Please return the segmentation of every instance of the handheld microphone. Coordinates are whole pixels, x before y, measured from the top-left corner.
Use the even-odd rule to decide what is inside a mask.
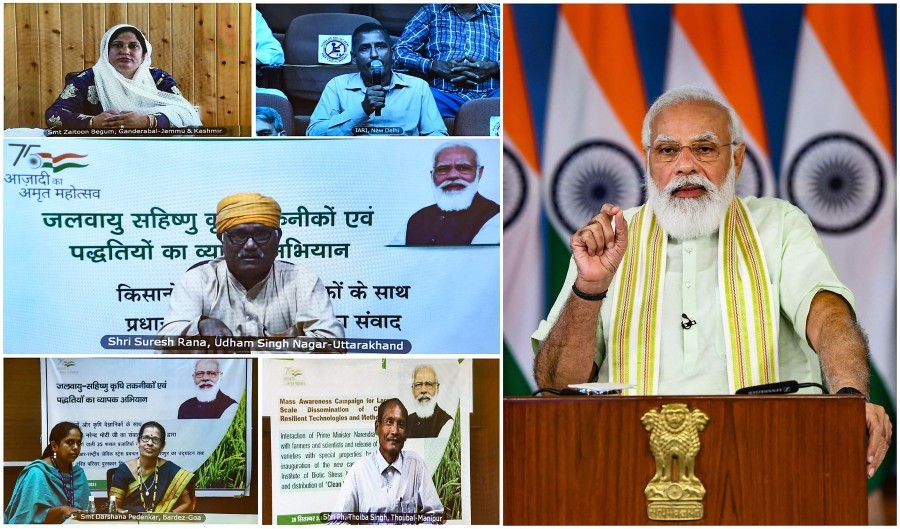
[[[373,85],[382,85],[383,61],[376,59],[370,62],[370,66],[372,73]],[[381,108],[376,108],[374,112],[374,116],[381,116]]]

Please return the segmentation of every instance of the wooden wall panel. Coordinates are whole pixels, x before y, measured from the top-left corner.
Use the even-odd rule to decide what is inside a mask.
[[[41,400],[40,359],[15,359],[5,358],[4,363],[4,376],[3,391],[4,395],[3,418],[4,423],[3,434],[3,453],[4,461],[31,461],[39,457],[43,448],[41,441]]]
[[[10,124],[19,123],[18,114],[18,94],[19,88],[18,81],[16,55],[16,48],[7,44],[4,48],[4,121],[9,127]],[[4,3],[4,33],[7,39],[11,37],[15,40],[16,32],[16,4]]]
[[[140,29],[146,35],[149,30],[150,25],[149,20],[149,7],[147,3],[142,4],[130,3],[127,6],[126,23],[134,26]]]
[[[43,127],[43,114],[63,89],[65,74],[93,67],[98,58],[100,40],[109,27],[123,23],[134,25],[143,31],[154,47],[152,65],[173,74],[185,98],[201,108],[201,121],[208,126],[229,126],[244,125],[249,131],[252,112],[250,101],[253,87],[252,59],[252,6],[247,3],[216,4],[212,3],[194,4],[133,3],[103,4],[4,4],[4,104],[4,118],[7,127]]]
[[[498,525],[500,520],[499,508],[500,488],[500,444],[499,440],[500,424],[500,368],[498,360],[486,359],[474,359],[473,364],[474,391],[473,402],[474,411],[470,421],[470,460],[472,525]]]
[[[63,76],[67,73],[85,70],[84,59],[82,22],[83,12],[81,4],[60,4],[61,29],[61,52],[62,56],[61,67]],[[54,93],[54,100],[58,93]]]
[[[19,82],[19,123],[32,124],[24,126],[39,126],[43,121],[43,112],[38,88],[40,76],[39,62],[40,58],[40,45],[38,27],[38,6],[33,4],[17,4],[16,9],[16,27],[17,49],[16,59]]]
[[[151,4],[149,14],[149,32],[153,49],[153,54],[152,65],[160,68],[175,75],[173,71],[172,44],[172,20],[171,16],[172,6],[169,4]]]
[[[238,33],[239,29],[239,6],[235,4],[219,5],[216,23],[216,33],[219,44],[217,58],[217,112],[219,119],[231,122],[235,121],[239,115],[240,99],[239,83],[240,77],[240,41]]]
[[[62,53],[61,38],[62,30],[59,4],[41,4],[39,16],[38,33],[40,37],[40,74],[39,83],[40,101],[44,101],[59,95],[55,87],[59,84],[56,80],[63,76],[62,65]]]
[[[194,45],[195,53],[194,72],[195,96],[193,100],[194,104],[200,107],[201,122],[206,126],[217,123],[217,105],[216,90],[217,86],[215,77],[217,69],[216,50],[212,44],[216,42],[216,6],[212,4],[195,4],[194,31]]]
[[[126,4],[112,3],[105,5],[106,23],[104,31],[115,25],[122,23],[126,23],[127,12],[127,8]]]
[[[252,56],[253,50],[253,40],[248,32],[240,34],[240,79],[240,94],[249,94],[253,90],[254,72],[255,74]],[[244,124],[251,124],[251,116],[255,115],[250,97],[239,97],[240,109],[238,122]],[[240,4],[240,28],[250,28],[253,15],[250,4]]]
[[[83,4],[84,22],[83,43],[84,53],[84,69],[96,64],[98,58],[100,43],[101,39],[107,28],[106,21],[105,10],[102,4]]]
[[[193,4],[177,4],[173,6],[172,21],[173,71],[169,71],[175,78],[184,96],[195,105],[197,105],[194,77],[195,66],[194,61],[194,18],[195,10]]]

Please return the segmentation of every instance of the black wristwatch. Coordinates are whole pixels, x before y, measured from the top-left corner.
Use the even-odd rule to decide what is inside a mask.
[[[836,394],[853,394],[862,395],[863,393],[857,389],[852,387],[843,387],[836,392]]]

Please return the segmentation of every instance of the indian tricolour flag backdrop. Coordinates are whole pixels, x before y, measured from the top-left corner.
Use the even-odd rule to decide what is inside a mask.
[[[891,101],[875,9],[872,5],[807,5],[802,24],[791,93],[781,180],[782,195],[796,204],[807,213],[820,235],[843,280],[854,293],[858,320],[869,336],[873,367],[873,399],[887,406],[896,394],[896,170]]]
[[[873,360],[873,398],[893,411],[896,401],[896,165],[893,147],[896,141],[896,6],[710,5],[506,5],[504,103],[506,160],[515,156],[521,167],[504,172],[504,336],[507,352],[503,375],[506,395],[526,395],[533,387],[531,351],[526,347],[528,335],[535,329],[533,303],[542,298],[545,317],[561,288],[569,258],[568,237],[607,201],[630,207],[643,202],[640,124],[648,105],[668,87],[697,83],[725,96],[742,118],[749,154],[737,192],[790,199],[810,215],[844,281],[854,290],[860,320],[870,337]],[[519,217],[508,220],[531,170],[537,171],[541,196],[539,220],[524,205],[515,207]],[[824,143],[830,158],[820,158],[816,142]],[[540,159],[528,153],[533,136]],[[540,222],[540,240],[535,242],[536,222]],[[890,463],[884,471],[896,472]]]
[[[507,4],[504,8],[504,76],[507,88],[504,100],[508,108],[524,109],[520,111],[508,113],[505,126],[503,169],[504,227],[503,237],[506,244],[517,249],[516,256],[509,256],[504,261],[504,339],[504,370],[507,383],[523,393],[528,391],[531,371],[529,367],[532,357],[529,335],[543,316],[545,301],[544,289],[522,287],[543,282],[540,194],[536,173],[539,166],[533,124],[515,29],[511,16],[511,9]]]

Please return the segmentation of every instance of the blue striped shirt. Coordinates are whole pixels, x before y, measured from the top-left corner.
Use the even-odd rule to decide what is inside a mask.
[[[478,3],[475,16],[468,20],[460,16],[453,4],[428,4],[422,7],[406,25],[403,33],[395,45],[394,54],[394,66],[418,71],[429,75],[431,86],[441,90],[458,93],[466,99],[474,99],[500,87],[499,76],[490,78],[473,86],[459,87],[439,76],[429,74],[428,67],[432,60],[449,61],[466,57],[476,60],[500,61],[500,4],[484,4]]]

